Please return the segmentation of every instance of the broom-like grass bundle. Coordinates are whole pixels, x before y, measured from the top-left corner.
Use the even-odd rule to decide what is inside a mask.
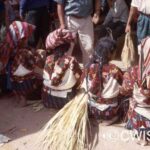
[[[86,90],[81,89],[75,98],[74,98],[61,109],[47,124],[41,132],[40,141],[41,146],[42,144],[42,149],[45,150],[83,150],[85,147],[85,143],[88,142],[87,132],[88,114],[88,94],[84,91]]]

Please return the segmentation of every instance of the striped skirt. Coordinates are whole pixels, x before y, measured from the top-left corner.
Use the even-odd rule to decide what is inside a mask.
[[[150,139],[150,120],[141,115],[134,111],[132,112],[130,112],[130,116],[126,125],[126,128],[130,130],[136,131],[135,134],[136,132],[135,136],[137,136],[141,138],[149,141]]]
[[[88,107],[89,113],[89,117],[94,118],[98,120],[110,120],[117,116],[118,106],[116,107],[110,107],[103,111],[100,110],[95,107],[93,107],[89,105]]]
[[[51,95],[48,91],[50,90],[48,88],[44,86],[42,92],[42,99],[45,107],[50,108],[60,109],[72,99],[76,94],[76,90],[72,90],[72,92],[68,92],[67,95],[67,97],[65,98],[55,96]]]
[[[23,81],[17,82],[19,81],[12,81],[12,84],[13,90],[17,95],[21,95],[26,96],[34,91],[38,88],[41,83],[42,85],[42,81],[38,80],[34,78],[35,79],[27,79]]]

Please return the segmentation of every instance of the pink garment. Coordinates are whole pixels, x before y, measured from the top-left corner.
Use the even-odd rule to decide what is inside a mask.
[[[75,34],[68,30],[64,29],[58,29],[52,32],[47,36],[46,43],[46,49],[50,50],[54,49],[62,44],[66,43],[66,42],[70,43],[70,42],[74,41],[74,40],[76,36]]]
[[[9,30],[12,37],[12,41],[13,40],[15,45],[18,45],[19,41],[20,43],[22,39],[28,39],[31,35],[33,32],[35,28],[35,26],[25,22],[18,21],[14,21],[9,27]]]
[[[26,40],[30,37],[33,32],[35,28],[36,27],[32,25],[25,22],[15,21],[9,26],[9,29],[3,42],[1,43],[0,44],[0,73],[1,73],[5,72],[5,68],[8,63],[9,60],[11,56],[14,51],[17,53],[18,49],[18,46],[22,40]]]

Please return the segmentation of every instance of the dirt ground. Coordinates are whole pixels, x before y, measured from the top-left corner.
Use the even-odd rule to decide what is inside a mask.
[[[5,135],[12,139],[11,140],[10,142],[1,146],[0,145],[0,150],[42,150],[34,147],[37,147],[35,146],[36,140],[39,135],[40,130],[44,125],[56,112],[56,110],[48,109],[45,108],[37,112],[34,111],[32,106],[28,106],[23,108],[16,106],[14,102],[16,98],[5,96],[7,97],[0,98],[0,133]],[[94,146],[93,150],[127,150],[131,149],[138,150],[149,150],[150,146],[148,146],[144,147],[136,144],[133,137],[132,137],[130,132],[125,129],[124,128],[124,124],[116,124],[112,126],[107,127],[99,126],[95,124],[91,126],[91,134],[92,132],[91,140]]]

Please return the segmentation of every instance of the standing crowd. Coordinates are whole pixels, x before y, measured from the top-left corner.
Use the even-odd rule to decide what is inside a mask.
[[[150,143],[150,65],[150,0],[132,0],[130,1],[120,0],[34,0],[0,0],[0,93],[13,93],[21,106],[25,106],[28,98],[32,95],[42,99],[44,106],[48,108],[55,108],[60,109],[76,95],[81,88],[85,89],[88,93],[88,105],[89,117],[94,118],[101,124],[107,125],[111,125],[119,120],[126,120],[126,129],[137,130],[137,135],[141,135],[138,143],[146,145]],[[139,58],[138,63],[130,67],[125,71],[110,62],[114,57],[117,51],[117,45],[118,39],[126,33],[130,33],[134,29],[137,33],[137,43]],[[81,64],[73,54],[73,50],[78,54],[79,49],[82,51],[82,57]],[[55,23],[57,16],[60,24],[58,27]],[[54,24],[55,29],[50,28]],[[77,43],[80,48],[76,48]]]

